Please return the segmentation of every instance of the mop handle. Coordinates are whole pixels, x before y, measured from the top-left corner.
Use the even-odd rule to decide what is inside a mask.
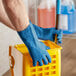
[[[58,29],[59,21],[59,15],[61,12],[61,0],[56,0],[56,29]],[[55,36],[55,42],[57,45],[57,33]]]

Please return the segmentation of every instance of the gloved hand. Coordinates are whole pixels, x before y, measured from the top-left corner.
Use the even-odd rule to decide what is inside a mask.
[[[38,61],[39,63],[39,65],[42,66],[43,64],[42,59],[44,62],[44,64],[48,64],[48,62],[51,62],[51,58],[47,51],[46,50],[47,48],[42,42],[38,41],[38,39],[36,35],[35,31],[32,24],[30,24],[25,30],[18,32],[18,33],[22,40],[25,44],[26,45],[33,60],[33,66],[36,66]]]
[[[31,23],[31,22],[30,20],[30,24],[32,24],[35,29],[37,35],[39,39],[45,40],[49,40],[54,41],[55,39],[55,34],[57,34],[58,43],[62,43],[62,35],[63,37],[62,32],[63,34],[62,30],[57,30],[54,28],[42,28],[38,26],[36,26],[36,25]]]

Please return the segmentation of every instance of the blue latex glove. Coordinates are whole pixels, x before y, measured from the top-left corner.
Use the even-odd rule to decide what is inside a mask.
[[[42,59],[44,62],[44,64],[48,64],[48,62],[51,62],[51,58],[47,51],[46,52],[47,46],[46,48],[45,44],[41,43],[43,42],[38,41],[38,39],[36,35],[35,31],[32,24],[30,24],[25,30],[18,32],[18,33],[22,40],[25,44],[26,45],[33,60],[33,66],[36,66],[38,61],[39,63],[39,65],[42,66],[43,64]]]
[[[62,32],[63,34],[62,30],[57,30],[54,28],[42,28],[38,26],[36,26],[36,25],[31,23],[31,22],[30,20],[30,24],[32,24],[35,29],[37,35],[39,39],[45,40],[49,40],[54,41],[55,39],[55,34],[57,34],[58,43],[62,43],[62,36],[63,36]]]

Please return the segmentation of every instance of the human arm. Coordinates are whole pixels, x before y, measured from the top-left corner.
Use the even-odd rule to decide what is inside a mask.
[[[4,0],[3,4],[4,3],[4,6],[6,11],[6,9],[10,19],[11,19],[11,21],[10,20],[8,21],[8,19],[3,17],[2,18],[7,20],[7,26],[9,22],[13,21],[13,24],[12,23],[8,25],[11,26],[15,28],[15,30],[19,31],[19,30],[24,29],[27,27],[28,24],[29,24],[28,17],[26,10],[25,10],[26,9],[23,2],[21,0],[17,0],[16,3],[15,3],[15,0],[12,1],[11,0]],[[62,39],[62,31],[59,30],[56,30],[54,28],[41,28],[41,27],[39,27],[34,24],[33,24],[33,26],[39,39],[43,39],[43,40],[51,40],[51,41],[54,41],[54,37],[56,36],[55,35],[54,32],[56,33],[55,31],[57,31],[57,34],[58,34],[58,39],[60,43]],[[22,19],[23,21],[22,21],[22,24],[25,24],[25,25],[21,25],[20,20],[18,18]],[[16,7],[16,4],[18,7]],[[14,25],[14,23],[17,23]],[[25,16],[24,18],[23,16]],[[13,16],[13,17],[10,17]],[[26,22],[26,25],[25,22]],[[16,12],[16,11],[18,11]],[[24,20],[25,19],[25,21]],[[52,31],[52,30],[54,30]],[[15,3],[15,4],[14,3]],[[20,3],[20,4],[19,4]],[[14,8],[15,8],[15,9]],[[19,10],[18,9],[19,9]],[[12,10],[12,11],[11,11]],[[10,12],[9,11],[10,11]],[[23,11],[23,12],[22,12]],[[5,12],[4,12],[5,13]],[[19,13],[20,12],[20,13]],[[22,12],[22,13],[21,12]],[[7,17],[7,16],[6,17]],[[53,31],[54,31],[54,32]]]
[[[26,29],[29,24],[29,20],[27,12],[24,4],[22,0],[3,0],[3,4],[6,12],[13,26],[15,27],[16,31],[20,31],[25,29],[25,27]]]
[[[48,64],[48,62],[51,62],[51,58],[47,51],[46,50],[46,46],[42,43],[40,41],[39,42],[37,37],[35,31],[32,25],[32,24],[29,23],[29,19],[27,14],[26,9],[23,2],[21,1],[23,0],[11,0],[13,1],[9,0],[3,0],[4,6],[8,16],[10,19],[14,27],[15,27],[18,34],[24,43],[28,48],[31,58],[32,56],[33,61],[33,65],[36,66],[37,62],[39,62],[39,65],[42,66],[43,64],[42,59],[44,62],[44,64]]]
[[[2,0],[0,0],[0,22],[4,24],[10,28],[14,30],[16,30],[14,26],[12,24],[5,11]]]

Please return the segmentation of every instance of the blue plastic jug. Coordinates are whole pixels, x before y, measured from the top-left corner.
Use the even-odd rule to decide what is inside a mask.
[[[69,34],[76,33],[76,11],[73,5],[72,4],[72,8],[69,7],[71,6],[62,5],[61,8],[61,14],[63,15],[67,15],[68,19],[68,30],[63,30],[64,35],[65,34]]]

